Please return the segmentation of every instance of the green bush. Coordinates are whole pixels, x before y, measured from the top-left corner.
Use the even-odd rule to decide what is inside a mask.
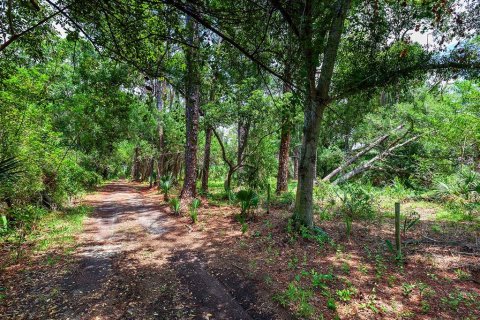
[[[160,179],[160,183],[159,185],[164,195],[164,200],[168,202],[169,200],[169,192],[173,185],[173,179],[171,175],[167,175],[169,176],[162,176]]]
[[[195,198],[196,199],[193,199],[190,205],[190,216],[192,220],[193,223],[196,223],[198,220],[198,209],[201,203],[199,199]]]
[[[240,208],[241,210],[239,218],[243,221],[244,221],[254,216],[254,211],[256,207],[257,207],[259,202],[259,198],[257,194],[252,190],[242,190],[238,192],[237,192],[235,197],[238,203],[240,203]]]
[[[373,219],[375,215],[375,211],[373,207],[374,203],[373,196],[362,188],[362,187],[356,184],[346,184],[338,194],[341,202],[340,213],[342,214],[346,227],[346,232],[347,236],[350,236],[352,227],[352,222],[355,220],[366,220]]]
[[[175,215],[180,215],[181,204],[181,200],[178,198],[174,198],[170,200],[170,206],[172,210]]]

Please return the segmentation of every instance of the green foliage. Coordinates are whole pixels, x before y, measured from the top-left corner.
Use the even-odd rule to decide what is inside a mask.
[[[409,296],[416,287],[416,285],[415,284],[403,283],[402,286],[402,292],[404,296]]]
[[[420,222],[420,216],[417,211],[413,211],[406,215],[403,222],[402,232],[403,230],[403,237],[406,237],[406,233],[411,229],[417,224]]]
[[[190,204],[190,216],[192,220],[192,223],[196,223],[198,220],[198,209],[201,203],[200,199],[194,198]]]
[[[171,175],[167,175],[169,176],[162,176],[160,179],[160,183],[159,185],[164,195],[164,200],[168,202],[169,200],[169,192],[173,185],[173,179]]]
[[[304,289],[296,282],[290,282],[286,290],[283,292],[274,296],[274,300],[280,303],[283,307],[287,307],[289,304],[293,304],[297,311],[297,315],[304,318],[309,317],[315,312],[314,307],[310,304],[310,300],[313,296],[313,292],[309,290]]]
[[[316,272],[313,268],[310,273],[311,275],[312,286],[315,288],[326,289],[328,288],[328,282],[332,281],[334,277],[331,273],[325,274],[323,274]]]
[[[170,200],[169,203],[172,210],[175,215],[180,215],[181,205],[181,200],[178,198],[174,198]]]
[[[11,180],[19,173],[18,170],[20,163],[18,160],[13,157],[8,157],[10,158],[0,159],[0,183]]]
[[[349,238],[350,235],[353,221],[359,219],[373,219],[375,212],[373,208],[373,203],[374,201],[372,195],[366,191],[360,186],[356,184],[346,184],[338,195],[341,201],[341,206],[340,211],[343,217],[346,227],[346,233]]]
[[[348,288],[347,289],[339,290],[336,291],[336,293],[339,299],[344,302],[347,302],[351,300],[353,295],[355,294],[355,290]]]
[[[240,210],[241,208],[240,217],[241,221],[245,221],[249,218],[253,218],[254,216],[254,211],[256,207],[257,207],[259,202],[259,198],[257,194],[252,190],[242,190],[238,192],[237,192],[235,197],[237,202],[240,203]]]

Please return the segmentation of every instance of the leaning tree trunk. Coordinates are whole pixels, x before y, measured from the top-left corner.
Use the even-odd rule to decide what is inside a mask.
[[[197,22],[190,17],[187,17],[187,25],[190,35],[189,41],[192,46],[187,46],[185,50],[186,64],[186,112],[186,137],[185,160],[185,177],[183,187],[180,196],[183,199],[188,199],[196,196],[196,181],[197,159],[198,130],[199,126],[200,83],[198,50],[199,40],[199,30]]]
[[[203,169],[202,180],[201,189],[203,194],[207,194],[208,192],[208,186],[209,174],[210,162],[211,140],[212,135],[213,131],[211,127],[207,127],[206,132],[205,141],[204,158]]]

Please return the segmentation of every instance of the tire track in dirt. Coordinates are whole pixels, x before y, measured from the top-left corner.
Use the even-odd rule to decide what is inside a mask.
[[[115,182],[104,187],[91,203],[95,208],[95,213],[87,220],[82,245],[77,252],[79,262],[76,268],[65,279],[62,285],[63,292],[73,303],[62,319],[235,319],[271,319],[244,309],[241,301],[237,301],[228,288],[208,270],[201,258],[184,243],[176,241],[179,227],[173,224],[164,207],[145,198],[139,188],[123,182]],[[149,252],[153,255],[149,260],[158,260],[158,264],[146,262]],[[250,300],[254,300],[255,292],[250,292],[252,296]]]

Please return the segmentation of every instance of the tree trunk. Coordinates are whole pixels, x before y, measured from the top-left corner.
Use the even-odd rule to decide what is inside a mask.
[[[288,191],[288,172],[289,156],[289,152],[291,137],[291,131],[288,126],[284,125],[281,131],[281,137],[279,155],[279,162],[277,178],[277,185],[276,192],[279,196],[283,192]]]
[[[164,131],[163,126],[161,122],[161,117],[159,116],[157,127],[158,136],[157,149],[158,153],[157,168],[157,178],[159,182],[163,173],[163,166],[164,158],[163,154],[164,150]],[[160,81],[157,79],[155,79],[155,94],[157,109],[160,114],[163,110],[164,106],[164,102],[163,98],[166,85],[164,81]],[[160,184],[158,182],[158,187]]]
[[[277,196],[288,190],[288,175],[289,153],[291,137],[291,113],[288,109],[284,111],[284,115],[282,121],[281,137],[279,153],[279,162],[277,178],[277,185],[276,190]],[[291,88],[289,84],[284,84],[283,89],[283,94],[291,92]],[[285,77],[289,82],[291,79],[289,66],[287,65],[285,73]],[[287,107],[291,107],[290,103]]]
[[[139,148],[137,145],[134,150],[133,164],[132,167],[132,175],[131,177],[133,181],[138,181],[140,177],[140,165],[138,157],[139,157]]]
[[[299,166],[300,150],[300,146],[296,146],[294,149],[293,164],[293,178],[294,180],[298,180],[298,170]]]
[[[361,173],[366,171],[372,168],[375,162],[381,160],[390,155],[392,151],[406,145],[415,140],[419,138],[419,136],[415,136],[399,144],[401,138],[398,139],[390,145],[390,147],[371,159],[355,168],[343,175],[333,182],[333,184],[340,184],[356,176]]]
[[[317,72],[318,56],[315,50],[312,29],[313,24],[312,19],[313,13],[312,2],[307,1],[304,10],[305,19],[302,32],[302,42],[306,75],[306,99],[304,113],[303,139],[299,167],[299,175],[294,215],[297,225],[303,225],[309,228],[313,228],[313,190],[314,180],[316,175],[315,171],[316,151],[321,122],[323,117],[323,113],[330,101],[329,92],[344,23],[350,4],[350,0],[342,0],[338,2],[338,7],[334,14],[329,31],[328,38],[321,63],[320,75],[317,80]]]
[[[362,150],[353,156],[349,159],[343,164],[338,167],[331,172],[322,179],[324,181],[329,181],[339,173],[345,169],[352,164],[362,156],[374,148],[382,143],[390,137],[391,133],[382,136],[378,138],[367,146]],[[403,128],[403,125],[399,126],[393,130],[393,132],[397,131]]]
[[[250,126],[250,122],[249,120],[241,119],[238,124],[237,135],[238,142],[237,153],[237,166],[239,166],[238,171],[241,172],[243,168],[239,165],[243,162],[244,158],[244,153],[246,149],[247,145]]]
[[[213,131],[211,127],[207,127],[205,134],[206,134],[205,139],[204,160],[203,167],[202,182],[201,187],[202,193],[206,195],[208,192],[209,166],[210,168],[210,157],[211,143],[212,131]]]
[[[186,66],[186,112],[186,137],[185,160],[185,177],[183,187],[180,196],[183,199],[189,199],[196,196],[196,181],[197,159],[197,151],[199,120],[200,90],[200,76],[198,51],[199,39],[199,30],[197,22],[187,15],[187,28],[190,34],[189,42],[193,45],[185,48]]]
[[[315,169],[317,142],[320,130],[320,126],[326,104],[324,104],[311,100],[312,97],[309,97],[306,104],[303,133],[303,138],[299,163],[298,176],[298,183],[296,197],[294,216],[297,222],[308,227],[313,227],[313,187],[316,174]]]

